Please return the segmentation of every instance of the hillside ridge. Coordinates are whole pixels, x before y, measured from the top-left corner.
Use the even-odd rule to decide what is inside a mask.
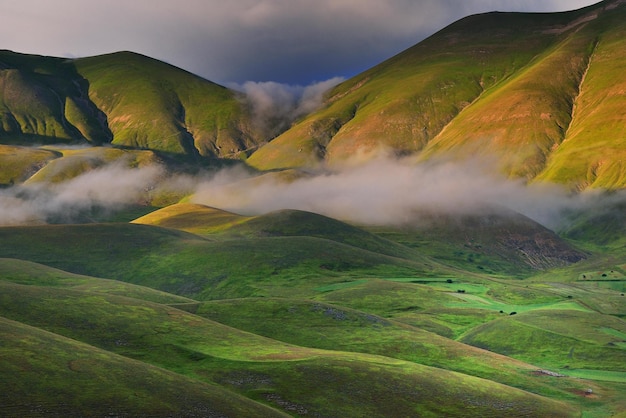
[[[0,101],[0,142],[5,144],[28,145],[33,144],[78,143],[96,145],[112,144],[117,146],[152,150],[191,158],[218,157],[236,158],[255,146],[263,139],[261,133],[253,123],[247,107],[238,93],[179,68],[141,54],[125,51],[85,58],[69,59],[23,54],[2,49],[0,53],[0,89],[2,93]]]
[[[626,173],[620,166],[622,151],[598,161],[601,147],[618,148],[623,139],[622,126],[626,116],[626,102],[619,93],[624,78],[615,69],[626,62],[623,45],[625,7],[622,1],[607,1],[578,10],[555,13],[523,13],[495,12],[473,15],[457,21],[407,50],[335,87],[328,95],[325,107],[301,120],[271,142],[263,146],[248,159],[249,164],[261,170],[312,167],[321,164],[339,164],[355,155],[375,154],[382,147],[400,155],[414,155],[420,160],[444,157],[462,159],[486,156],[497,159],[502,174],[531,181],[548,181],[561,183],[574,190],[596,187],[616,189],[625,186]],[[599,109],[593,114],[604,131],[612,130],[617,133],[612,140],[604,140],[585,125],[593,120],[581,109],[581,101],[591,92],[601,104],[606,103],[603,98],[612,98],[611,112]],[[581,140],[576,149],[566,146],[567,158],[559,150],[578,128],[588,131],[585,142],[598,143],[593,155],[586,155],[580,151],[587,147]],[[603,76],[603,67],[616,68]],[[596,165],[607,170],[598,176]],[[598,60],[598,54],[608,59]]]

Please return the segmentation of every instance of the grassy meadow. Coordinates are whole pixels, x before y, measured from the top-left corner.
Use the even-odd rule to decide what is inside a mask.
[[[59,414],[90,409],[124,414],[167,415],[170,410],[187,416],[204,408],[230,416],[256,415],[395,416],[606,416],[623,411],[626,385],[626,305],[622,290],[626,260],[616,259],[617,250],[588,252],[577,263],[538,269],[529,264],[523,274],[507,275],[505,268],[493,275],[471,267],[472,261],[449,263],[433,256],[436,251],[452,253],[464,243],[441,239],[439,247],[423,250],[434,238],[432,231],[416,229],[364,228],[303,211],[281,211],[259,216],[243,216],[196,204],[182,203],[158,210],[129,222],[0,227],[0,313],[5,344],[1,347],[6,371],[19,365],[29,371],[2,381],[6,393],[17,378],[19,387],[37,386],[35,393],[15,392],[22,403],[5,403],[4,413],[42,411]],[[96,409],[96,389],[73,393],[68,383],[86,378],[94,389],[101,380],[115,382]],[[161,394],[175,389],[186,393],[185,403]],[[32,357],[44,344],[50,345],[40,366]],[[505,254],[493,266],[519,262]],[[562,242],[569,251],[577,251],[577,241]],[[474,221],[467,221],[467,230],[479,235]],[[54,402],[61,393],[68,403]],[[89,375],[73,376],[87,367]],[[113,370],[104,377],[100,367]],[[614,265],[605,265],[610,252]],[[491,257],[481,260],[489,269]],[[67,352],[68,343],[78,347]]]

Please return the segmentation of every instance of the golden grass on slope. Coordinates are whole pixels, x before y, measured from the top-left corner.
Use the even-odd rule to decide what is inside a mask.
[[[459,156],[477,155],[498,157],[501,170],[510,176],[532,178],[543,169],[548,155],[563,139],[571,118],[572,105],[578,92],[578,88],[589,58],[588,45],[593,40],[586,36],[572,36],[535,59],[532,63],[495,89],[489,90],[479,99],[460,113],[427,147],[424,154],[424,158],[443,153],[452,153]]]
[[[614,188],[624,187],[626,180],[626,82],[624,76],[624,64],[626,60],[626,49],[623,42],[626,37],[626,25],[621,20],[612,30],[604,33],[599,37],[574,108],[574,118],[562,144],[553,153],[545,170],[539,175],[537,179],[561,182],[575,189],[583,189],[587,187]]]
[[[327,107],[311,115],[258,151],[248,160],[251,165],[263,169],[284,167],[291,162],[280,153],[280,147],[285,147],[287,154],[293,154],[296,149],[305,153],[311,149],[318,153],[317,157],[338,161],[351,157],[358,150],[368,151],[383,146],[404,153],[417,152],[466,107],[486,90],[525,66],[532,58],[543,51],[556,38],[538,35],[530,29],[543,27],[533,16],[521,14],[486,14],[465,19],[456,23],[398,55],[338,86],[331,93]],[[298,158],[300,163],[307,163],[306,159]],[[509,47],[514,41],[515,51]]]
[[[153,151],[143,150],[124,150],[116,148],[104,147],[74,148],[54,147],[47,147],[50,151],[61,155],[61,157],[49,162],[48,164],[28,179],[28,182],[59,182],[68,180],[109,163],[116,161],[120,161],[130,166],[144,166],[158,162],[158,158]]]
[[[61,154],[52,150],[17,146],[4,145],[0,145],[0,180],[0,185],[9,185],[16,184],[25,180],[44,166],[51,161],[61,156]]]
[[[182,230],[194,233],[203,233],[216,232],[246,221],[249,218],[222,210],[199,204],[189,203],[178,203],[160,209],[132,221],[132,223],[151,225]]]
[[[341,84],[331,91],[324,108],[306,117],[280,136],[254,153],[247,162],[254,167],[265,170],[289,167],[314,166],[322,162],[342,162],[361,153],[368,153],[383,148],[401,155],[417,153],[422,160],[452,154],[457,158],[484,157],[498,160],[500,170],[509,176],[563,183],[574,189],[590,187],[618,189],[626,184],[626,107],[623,71],[626,55],[623,41],[626,37],[626,8],[623,4],[603,2],[597,5],[571,12],[555,13],[487,13],[462,19],[400,54]]]

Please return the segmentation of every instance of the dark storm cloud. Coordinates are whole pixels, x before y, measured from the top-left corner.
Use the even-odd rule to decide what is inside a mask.
[[[366,69],[412,45],[457,19],[470,14],[494,10],[507,11],[552,11],[573,9],[592,4],[593,0],[365,0],[143,0],[125,1],[66,0],[59,2],[44,0],[5,0],[0,3],[0,47],[20,52],[62,56],[87,56],[123,50],[139,52],[181,67],[217,82],[274,81],[293,84],[305,84],[329,79],[336,76],[348,77]]]

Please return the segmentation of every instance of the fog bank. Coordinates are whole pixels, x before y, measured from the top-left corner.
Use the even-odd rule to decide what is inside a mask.
[[[411,160],[382,155],[369,161],[348,164],[342,168],[333,167],[307,173],[295,171],[254,175],[242,167],[224,169],[216,173],[192,176],[171,174],[159,166],[132,168],[120,161],[90,171],[64,182],[27,184],[0,190],[0,225],[15,225],[54,222],[75,222],[91,210],[115,212],[130,205],[149,204],[151,197],[164,193],[170,196],[190,196],[190,201],[245,215],[257,215],[283,209],[294,209],[314,212],[345,221],[365,224],[392,225],[420,222],[420,212],[438,213],[455,215],[480,214],[504,208],[523,214],[551,229],[559,229],[568,211],[608,207],[626,201],[624,192],[608,194],[598,191],[571,193],[561,186],[552,184],[526,184],[521,180],[511,180],[496,174],[494,167],[483,159],[463,162],[433,161],[417,164]]]
[[[122,162],[116,162],[87,172],[67,181],[56,183],[32,183],[0,190],[0,225],[15,225],[45,223],[53,219],[59,222],[73,222],[81,213],[96,208],[107,211],[114,211],[131,204],[140,203],[145,196],[147,190],[155,185],[164,172],[163,168],[158,166],[152,166],[141,168],[130,168]]]
[[[235,170],[221,172],[210,181],[199,183],[192,201],[246,215],[254,215],[282,209],[295,209],[314,212],[343,220],[367,224],[398,224],[414,221],[418,211],[453,214],[479,214],[487,208],[492,209],[502,207],[521,213],[550,228],[558,227],[564,212],[592,206],[600,196],[600,192],[573,194],[560,186],[552,184],[527,185],[521,180],[511,180],[495,174],[493,167],[483,160],[474,160],[461,163],[444,161],[416,164],[408,160],[383,156],[368,162],[306,175],[289,182],[281,181],[277,175],[266,175],[253,179],[244,173]]]

